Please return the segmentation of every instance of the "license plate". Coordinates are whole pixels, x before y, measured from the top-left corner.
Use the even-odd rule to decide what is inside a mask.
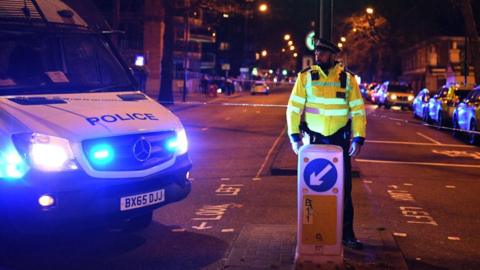
[[[160,203],[165,200],[165,191],[166,190],[162,189],[151,192],[121,197],[120,204],[120,210],[123,211],[140,208]]]

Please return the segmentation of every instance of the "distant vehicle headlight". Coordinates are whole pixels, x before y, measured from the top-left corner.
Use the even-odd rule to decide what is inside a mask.
[[[30,166],[41,171],[55,172],[62,171],[74,170],[78,169],[68,140],[63,138],[36,133],[31,133],[29,134],[18,134],[13,136],[13,139],[19,153],[28,159]]]
[[[396,100],[397,99],[397,95],[393,94],[390,96],[392,100]]]

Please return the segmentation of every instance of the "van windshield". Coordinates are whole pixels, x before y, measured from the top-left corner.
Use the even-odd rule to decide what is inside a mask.
[[[388,89],[389,92],[400,92],[404,93],[411,92],[411,88],[406,85],[403,85],[389,84]]]
[[[133,90],[132,82],[127,74],[127,70],[122,66],[109,47],[108,43],[102,40],[100,36],[94,34],[76,33],[64,33],[60,34],[46,33],[41,34],[19,31],[0,31],[0,80],[0,95],[26,95],[60,93],[78,93],[110,91],[120,91]]]

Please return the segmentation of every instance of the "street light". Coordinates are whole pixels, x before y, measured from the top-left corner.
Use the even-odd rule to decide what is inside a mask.
[[[291,51],[295,50],[295,46],[292,45],[291,47],[290,45],[290,49]]]
[[[261,53],[262,57],[266,57],[268,54],[269,53],[265,50],[264,49]]]
[[[288,44],[289,46],[293,45],[293,41],[290,40],[289,42],[288,40]]]
[[[342,36],[341,39],[340,37],[341,42],[345,43],[346,42],[346,38]]]
[[[295,53],[292,55],[296,58],[298,55],[299,54]]]
[[[286,41],[290,40],[291,37],[290,34],[285,34],[284,37],[285,42]]]
[[[268,10],[268,5],[265,3],[263,3],[259,5],[259,11],[263,13],[267,12]]]
[[[282,48],[282,52],[285,52],[287,50],[284,48]]]
[[[372,14],[374,13],[374,9],[370,7],[369,6],[366,10],[367,13],[371,15]]]
[[[343,44],[341,42],[337,44],[339,48],[342,48],[343,46]]]

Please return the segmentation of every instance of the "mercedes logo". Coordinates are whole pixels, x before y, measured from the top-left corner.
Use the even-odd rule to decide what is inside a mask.
[[[140,162],[144,162],[144,161],[148,160],[151,154],[152,147],[150,143],[145,137],[142,137],[136,141],[133,146],[133,154],[136,160]]]

